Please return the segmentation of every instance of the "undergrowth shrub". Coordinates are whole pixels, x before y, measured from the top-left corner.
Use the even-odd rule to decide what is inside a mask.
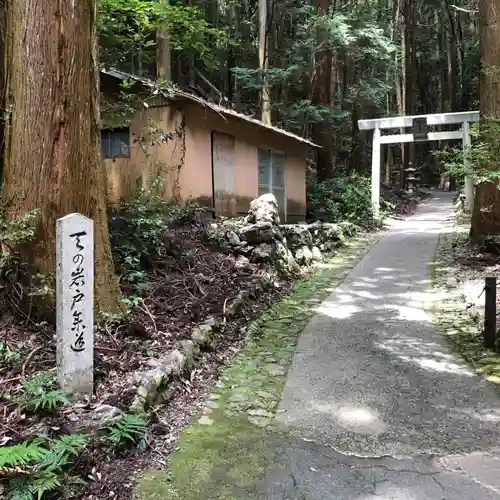
[[[107,438],[110,444],[116,449],[132,444],[138,443],[141,449],[146,448],[146,444],[144,437],[147,427],[147,418],[145,414],[137,413],[123,414],[118,421],[107,425]]]
[[[179,204],[163,199],[158,188],[158,180],[151,187],[138,189],[133,200],[120,203],[110,221],[110,236],[115,260],[122,282],[137,289],[147,287],[147,271],[152,269],[154,262],[165,253],[165,232],[169,226],[186,224],[194,218],[197,213],[203,211],[203,207],[195,203],[189,201]]]
[[[34,412],[39,411],[53,411],[58,407],[69,402],[68,396],[66,392],[58,388],[55,378],[52,374],[44,373],[40,373],[32,378],[24,381],[22,385],[23,390],[17,401],[22,410]]]
[[[9,368],[14,366],[20,363],[21,359],[21,353],[8,347],[4,342],[0,342],[0,373],[3,368]]]
[[[45,437],[34,440],[0,448],[0,473],[1,481],[0,490],[4,488],[3,498],[7,500],[38,500],[46,498],[48,494],[59,492],[64,495],[64,498],[69,498],[76,487],[86,484],[81,478],[70,474],[69,469],[74,460],[88,444],[85,436],[78,434],[60,436],[55,439]]]
[[[19,245],[27,243],[33,240],[35,236],[36,226],[40,213],[39,209],[26,212],[24,215],[13,220],[8,220],[5,213],[5,207],[1,206],[0,209],[0,240],[3,245],[11,249]]]
[[[319,182],[308,180],[307,193],[307,210],[309,218],[319,218],[331,222],[338,222],[347,221],[363,227],[371,226],[375,223],[372,210],[371,199],[371,182],[369,178],[355,173],[347,175],[339,175],[327,181]]]
[[[29,276],[15,251],[18,246],[32,242],[36,235],[36,226],[40,214],[39,210],[33,210],[26,213],[14,220],[9,220],[6,216],[5,206],[0,201],[0,243],[2,247],[0,251],[0,308],[10,310],[15,313],[20,309],[30,308],[25,306],[30,300],[30,296],[39,295],[48,291],[39,289],[42,282],[41,276]]]

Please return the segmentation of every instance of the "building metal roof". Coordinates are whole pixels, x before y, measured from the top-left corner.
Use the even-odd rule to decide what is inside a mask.
[[[105,74],[123,81],[128,80],[136,81],[154,90],[153,93],[161,94],[166,98],[172,100],[185,100],[193,102],[203,107],[208,108],[224,117],[232,117],[252,124],[258,127],[269,130],[315,148],[320,148],[322,147],[302,137],[287,131],[281,128],[266,124],[252,117],[214,103],[190,93],[173,88],[159,90],[154,81],[113,69],[101,69],[101,73]]]

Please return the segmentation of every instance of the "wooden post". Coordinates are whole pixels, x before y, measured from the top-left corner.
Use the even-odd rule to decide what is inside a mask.
[[[488,348],[495,349],[496,333],[496,290],[497,282],[496,277],[485,277],[485,306],[484,329],[484,345]]]
[[[465,176],[464,183],[464,191],[466,200],[466,210],[472,212],[473,205],[474,201],[474,179],[470,176]],[[463,122],[462,127],[462,131],[463,137],[462,139],[464,152],[471,144],[469,122]],[[464,167],[467,168],[468,162],[466,158],[464,158]]]
[[[372,158],[372,166],[371,187],[372,201],[373,213],[376,218],[379,216],[380,202],[380,181],[381,159],[381,150],[380,139],[381,137],[380,128],[376,127],[373,133]]]

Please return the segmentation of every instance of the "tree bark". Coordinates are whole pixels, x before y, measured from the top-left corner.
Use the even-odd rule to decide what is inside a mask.
[[[5,56],[6,54],[6,19],[7,15],[6,6],[6,0],[0,0],[0,109],[5,110],[6,72]],[[3,179],[4,165],[5,130],[5,125],[4,120],[0,120],[0,186]]]
[[[498,141],[497,137],[500,117],[500,77],[498,65],[500,54],[500,0],[479,0],[481,66],[480,79],[480,109],[483,131],[484,129],[482,140],[489,143],[491,147],[490,152],[489,164],[480,166],[494,172],[500,170],[497,158]],[[473,211],[471,221],[470,239],[474,243],[481,243],[487,235],[500,235],[500,194],[498,188],[498,179],[482,182],[476,187]],[[493,130],[488,126],[493,123],[497,123]]]
[[[414,0],[406,0],[404,12],[405,21],[404,40],[405,51],[404,62],[405,84],[403,96],[405,103],[405,115],[411,115],[414,113],[416,97],[416,38],[415,31],[416,27],[415,12],[415,4]],[[410,162],[414,164],[415,160],[414,149],[415,151],[414,143],[409,143],[408,148],[404,147],[405,154],[404,159],[404,169],[408,168]],[[403,182],[401,187],[404,187],[405,182],[404,177],[404,171],[402,170],[401,178]]]
[[[170,43],[168,30],[164,24],[157,29],[156,44],[156,72],[158,80],[172,80],[172,67]],[[169,0],[161,0],[164,7],[169,6]]]
[[[332,54],[327,30],[321,26],[318,27],[318,46],[315,56],[315,79],[312,100],[314,104],[332,108],[331,91]],[[327,120],[322,120],[321,122],[313,124],[312,131],[312,136],[314,141],[322,147],[317,154],[317,177],[319,181],[327,180],[333,176],[333,165],[332,161],[333,151],[333,137],[332,128]],[[329,7],[329,0],[315,0],[315,4],[318,17],[327,15]]]
[[[262,72],[261,108],[261,121],[266,124],[271,125],[271,109],[270,94],[266,72],[268,68],[268,54],[267,31],[267,21],[268,17],[267,0],[259,0],[259,67]]]
[[[78,212],[92,219],[95,225],[95,289],[96,309],[101,312],[117,312],[120,307],[120,295],[118,281],[115,275],[109,239],[106,202],[106,175],[99,151],[100,135],[98,72],[95,0],[8,0],[7,40],[8,74],[7,79],[6,106],[9,111],[6,127],[5,166],[2,198],[7,203],[7,217],[14,219],[33,209],[39,209],[41,214],[36,230],[36,242],[17,249],[31,273],[41,273],[54,285],[56,241],[55,232],[57,219],[70,213]]]

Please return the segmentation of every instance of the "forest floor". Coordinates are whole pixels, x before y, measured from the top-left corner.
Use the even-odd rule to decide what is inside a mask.
[[[496,464],[500,458],[497,425],[500,414],[500,397],[495,387],[479,376],[452,350],[441,331],[447,322],[454,324],[449,309],[435,311],[432,303],[446,304],[450,298],[449,290],[440,290],[450,273],[439,257],[433,265],[436,244],[448,230],[452,196],[443,193],[427,203],[408,221],[398,221],[364,256],[360,263],[338,280],[331,276],[316,285],[313,280],[295,285],[292,292],[262,318],[259,331],[222,374],[197,421],[182,433],[167,469],[150,470],[140,478],[137,491],[139,500],[277,499],[341,499],[412,498],[416,500],[469,499],[497,499],[500,495]],[[332,293],[325,301],[320,300],[327,287]]]
[[[458,215],[453,221],[452,229],[440,237],[437,254],[435,271],[436,279],[440,278],[442,291],[445,290],[446,299],[436,303],[434,313],[444,333],[460,354],[473,364],[477,372],[485,376],[489,381],[500,384],[500,354],[484,347],[482,332],[484,323],[484,294],[485,278],[491,276],[500,276],[499,248],[489,248],[470,245],[468,239],[470,223],[463,215]],[[500,323],[500,299],[497,298],[497,328]]]
[[[202,236],[208,223],[196,218],[185,226],[169,231],[167,245],[168,251],[161,263],[156,262],[150,273],[150,284],[147,295],[136,299],[137,312],[132,322],[105,321],[96,332],[95,347],[95,394],[92,399],[75,405],[64,405],[49,411],[31,411],[19,404],[27,381],[41,374],[55,375],[55,341],[53,329],[46,323],[33,321],[20,306],[22,295],[16,288],[1,290],[4,309],[0,342],[0,376],[2,416],[0,420],[0,447],[28,441],[42,435],[52,437],[77,432],[83,420],[97,408],[106,404],[126,412],[135,394],[129,377],[136,371],[145,368],[150,360],[176,348],[187,338],[195,325],[208,316],[222,317],[227,301],[243,290],[253,289],[263,277],[273,271],[265,266],[248,263],[241,265],[236,258],[206,246]],[[266,363],[270,379],[279,386],[283,381],[284,364],[293,354],[292,345],[300,330],[312,313],[312,304],[316,304],[357,260],[365,249],[377,238],[377,234],[361,233],[335,256],[331,261],[297,283],[277,277],[272,287],[265,289],[219,332],[212,350],[204,352],[191,372],[180,377],[171,386],[167,403],[151,408],[148,431],[140,448],[110,451],[108,444],[100,438],[93,439],[69,470],[86,481],[86,485],[67,492],[71,497],[91,500],[115,498],[126,499],[132,495],[134,473],[147,467],[164,468],[177,444],[180,433],[204,408],[206,396],[214,390],[221,369],[229,365],[244,345],[249,327],[256,318],[268,318],[274,315],[297,316],[297,321],[285,327],[287,334],[270,346]],[[414,198],[397,200],[395,214],[403,217],[415,210],[417,202]],[[265,400],[271,393],[264,382],[259,389]],[[267,404],[274,404],[271,397]]]

